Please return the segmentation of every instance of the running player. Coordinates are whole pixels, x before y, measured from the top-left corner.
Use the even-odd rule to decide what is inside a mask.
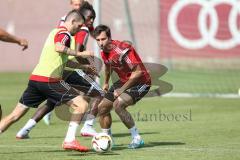
[[[79,52],[72,49],[71,42],[72,36],[70,35],[75,35],[79,31],[82,26],[84,22],[84,18],[78,11],[72,10],[74,11],[69,12],[66,18],[66,20],[63,26],[53,30],[49,35],[47,39],[43,48],[39,63],[35,68],[30,77],[27,89],[24,92],[19,102],[13,111],[7,116],[1,120],[0,125],[0,133],[4,132],[11,125],[17,121],[28,111],[30,107],[36,108],[41,103],[46,100],[50,103],[58,105],[65,103],[70,106],[74,109],[74,113],[82,115],[87,111],[87,107],[79,104],[82,98],[77,91],[62,80],[63,68],[64,70],[69,55],[79,57],[86,57],[93,56],[93,52],[87,51]],[[81,146],[77,140],[74,141],[78,146],[78,151],[85,152],[89,150],[86,146]]]
[[[75,88],[79,90],[84,92],[87,96],[92,97],[98,97],[94,104],[95,108],[91,110],[91,113],[97,113],[97,107],[99,99],[104,95],[104,93],[100,86],[90,78],[89,74],[96,74],[96,70],[92,68],[87,59],[79,58],[78,56],[77,60],[82,64],[84,64],[80,66],[87,72],[85,73],[80,70],[74,71],[67,67],[64,72],[63,76],[66,82]],[[92,6],[88,2],[84,2],[80,9],[80,13],[84,16],[85,20],[85,25],[81,29],[75,36],[76,43],[77,49],[81,51],[85,49],[88,36],[89,36],[89,28],[92,28],[93,22],[95,18],[95,12]],[[49,104],[45,107],[40,107],[35,114],[16,135],[17,139],[22,139],[29,138],[28,134],[30,131],[43,116],[54,108],[55,104],[46,103]],[[77,150],[77,145],[75,145],[75,137],[77,128],[79,124],[71,121],[69,127],[63,146],[64,149],[68,149]],[[86,117],[86,121],[82,130],[80,131],[85,131],[83,136],[95,136],[96,132],[92,127],[95,117],[91,114]],[[85,96],[80,105],[88,105],[88,100]]]
[[[79,10],[84,1],[85,0],[70,0],[70,5],[72,10]],[[50,121],[52,112],[50,112],[44,116],[43,119],[43,120],[46,125],[50,125]],[[58,26],[62,26],[64,23],[66,19],[66,15],[64,15],[60,20]],[[39,113],[41,111],[37,112]],[[40,111],[41,109],[39,108]]]
[[[144,142],[140,135],[133,119],[130,113],[125,109],[129,106],[134,104],[142,98],[147,94],[150,88],[151,84],[151,78],[148,72],[142,62],[140,58],[133,47],[127,43],[111,39],[111,33],[110,28],[104,25],[100,25],[95,28],[94,32],[94,36],[100,48],[102,49],[101,56],[105,64],[105,78],[103,88],[107,92],[104,99],[100,103],[98,107],[98,111],[100,124],[103,132],[111,135],[111,131],[110,129],[112,122],[110,111],[113,108],[124,124],[130,131],[132,137],[132,141],[128,147],[131,148],[138,148],[143,146]],[[116,72],[119,78],[120,79],[116,81],[112,78],[113,84],[109,90],[109,80],[113,70]]]

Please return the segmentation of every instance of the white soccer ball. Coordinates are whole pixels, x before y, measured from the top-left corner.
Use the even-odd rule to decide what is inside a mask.
[[[106,152],[111,150],[112,146],[112,140],[110,136],[108,134],[104,133],[101,133],[97,134],[97,135],[93,137],[92,142],[92,147],[94,150],[95,151],[101,153]]]

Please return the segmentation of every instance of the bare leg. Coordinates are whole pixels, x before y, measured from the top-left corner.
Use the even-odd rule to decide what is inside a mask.
[[[9,127],[14,123],[20,119],[29,109],[28,107],[20,103],[18,103],[15,108],[10,114],[3,118],[0,122],[0,132],[3,132],[9,128],[7,127]]]
[[[131,115],[126,109],[129,105],[133,104],[133,102],[132,97],[125,93],[124,93],[114,101],[113,106],[115,110],[115,111],[120,118],[121,120],[128,129],[129,129],[135,126],[135,123]]]
[[[45,105],[41,107],[37,109],[37,110],[34,115],[33,115],[31,119],[35,120],[37,123],[47,114],[53,110],[54,108],[55,107],[50,107],[46,105]]]
[[[99,120],[101,128],[103,129],[107,129],[111,128],[112,120],[111,115],[110,113],[113,106],[113,102],[105,98],[100,102],[100,103],[98,107]]]
[[[97,97],[93,102],[92,107],[90,113],[90,114],[96,117],[98,113],[98,106],[103,98],[101,97]]]
[[[42,118],[48,113],[54,109],[55,104],[50,102],[51,101],[47,102],[48,103],[42,106],[43,107],[38,108],[34,115],[33,115],[31,119],[29,119],[25,125],[17,132],[16,137],[18,139],[25,139],[29,138],[29,133]]]
[[[66,150],[76,150],[82,152],[86,152],[90,150],[87,147],[83,146],[82,147],[76,139],[76,132],[79,125],[84,115],[87,110],[88,106],[88,102],[81,96],[77,96],[77,97],[66,103],[74,109],[74,113],[71,118],[66,136],[63,144],[63,148]]]
[[[81,96],[79,96],[68,102],[68,105],[72,107],[74,110],[73,115],[72,113],[71,119],[70,121],[68,130],[64,141],[67,142],[71,142],[75,140],[76,138],[76,132],[79,125],[84,116],[85,113],[88,107],[88,102]]]
[[[98,113],[98,106],[100,102],[102,99],[102,97],[98,97],[93,101],[91,109],[89,114],[86,115],[86,117],[84,125],[81,130],[80,133],[82,136],[91,137],[95,136],[97,133],[93,127],[96,117]]]
[[[130,143],[128,147],[133,149],[142,147],[144,144],[144,142],[139,134],[138,130],[135,125],[135,123],[131,115],[126,109],[129,106],[134,103],[133,102],[132,97],[125,93],[124,93],[114,101],[113,106],[115,110],[115,111],[120,118],[121,120],[124,124],[129,130],[131,134],[132,138],[132,142]]]

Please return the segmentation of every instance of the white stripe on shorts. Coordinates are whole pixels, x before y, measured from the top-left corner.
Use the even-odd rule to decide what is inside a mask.
[[[143,84],[145,85],[142,85],[138,91],[139,92],[139,96],[149,85]]]

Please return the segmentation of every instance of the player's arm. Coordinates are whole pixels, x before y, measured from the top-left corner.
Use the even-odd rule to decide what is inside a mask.
[[[65,65],[68,67],[72,68],[83,69],[84,68],[83,65],[80,64],[72,60],[68,60],[67,64]]]
[[[74,50],[73,50],[59,42],[55,43],[55,50],[60,53],[62,53],[73,56],[78,57],[89,57],[94,55],[95,54],[91,51],[85,51],[81,52]]]
[[[104,79],[103,90],[106,91],[108,91],[109,87],[109,83],[110,77],[112,73],[112,71],[109,65],[105,65],[104,76],[105,74]]]
[[[89,34],[89,29],[86,27],[82,27],[80,31],[75,35],[76,49],[75,47],[76,51],[78,51],[83,52],[86,48],[88,38]],[[94,60],[93,57],[84,58],[82,57],[78,57],[76,58],[79,63],[80,64],[82,65],[81,68],[83,70],[89,74],[95,75],[99,77],[99,75],[95,66]]]
[[[128,89],[135,85],[141,77],[142,75],[142,71],[139,65],[136,65],[133,70],[129,79],[121,88],[122,92],[123,92]]]
[[[81,52],[74,50],[73,51],[70,47],[71,40],[71,36],[68,33],[64,31],[61,31],[57,33],[54,38],[55,48],[55,50],[56,52],[65,54],[77,57],[87,57],[95,55],[92,53],[94,52],[89,51],[85,51]]]
[[[142,75],[142,73],[141,69],[139,65],[137,65],[134,69],[132,73],[131,74],[130,78],[129,79],[121,88],[115,90],[114,92],[114,96],[117,97],[121,95],[124,91],[130,88],[136,84],[136,82],[138,82]]]
[[[19,38],[15,36],[10,34],[4,30],[0,28],[0,40],[5,42],[16,43],[21,46],[23,46],[23,49],[21,50],[24,50],[28,48],[28,41],[25,39]]]
[[[124,63],[130,68],[131,72],[131,74],[128,81],[120,88],[114,91],[114,96],[118,97],[119,96],[126,90],[130,88],[136,84],[140,79],[141,78],[143,73],[141,68],[139,64],[141,63],[143,63],[138,61],[135,55],[136,53],[132,50],[130,50],[127,54],[124,59]]]
[[[97,71],[95,67],[92,66],[87,64],[83,64],[70,60],[69,59],[66,65],[68,67],[72,68],[79,69],[83,70],[87,73],[98,76],[99,78],[100,76]]]

